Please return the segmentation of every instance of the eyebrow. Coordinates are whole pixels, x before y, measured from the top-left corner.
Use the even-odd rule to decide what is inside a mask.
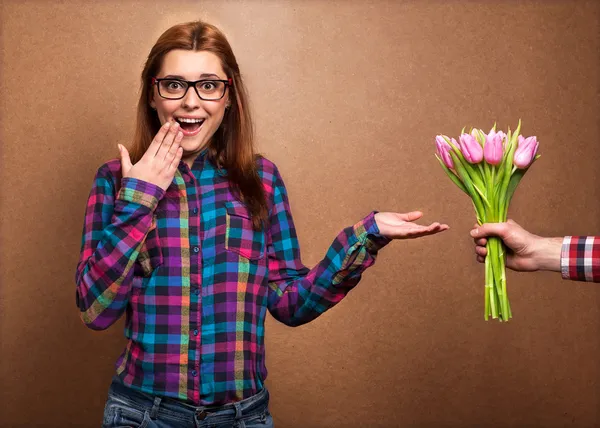
[[[221,77],[216,74],[212,73],[204,73],[200,75],[200,79],[208,78],[212,78],[221,79]],[[184,80],[188,80],[184,77],[179,75],[168,75],[163,78],[170,78]]]

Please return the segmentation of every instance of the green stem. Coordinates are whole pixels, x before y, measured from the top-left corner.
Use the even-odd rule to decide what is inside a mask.
[[[503,296],[503,319],[507,322],[512,316],[510,310],[509,302],[507,293],[506,278],[505,258],[506,256],[506,248],[503,242],[499,240],[500,254],[499,260],[500,264],[501,284]]]
[[[493,263],[493,252],[492,247],[489,239],[486,245],[488,251],[488,255],[485,259],[485,287],[486,293],[489,297],[490,311],[493,319],[498,319],[498,310],[497,299],[495,291],[494,282],[492,263]]]

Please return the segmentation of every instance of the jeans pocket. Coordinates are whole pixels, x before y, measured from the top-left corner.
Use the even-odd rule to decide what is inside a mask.
[[[242,418],[244,428],[273,428],[273,420],[271,415],[268,409],[265,410],[256,414],[249,415]]]
[[[150,422],[150,415],[148,410],[143,411],[139,409],[129,406],[126,401],[113,397],[109,396],[104,411],[104,415],[102,428],[146,428]]]

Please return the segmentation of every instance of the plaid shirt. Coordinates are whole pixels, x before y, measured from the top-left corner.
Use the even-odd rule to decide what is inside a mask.
[[[585,281],[600,282],[600,237],[586,236],[564,236],[561,252],[561,270],[563,278],[572,280]]]
[[[267,309],[279,321],[294,327],[309,322],[339,302],[359,281],[363,272],[374,263],[377,251],[390,241],[380,235],[372,213],[352,227],[346,228],[335,238],[324,259],[310,270],[303,265],[284,183],[275,165],[259,157],[258,166],[268,201],[268,222],[263,231],[253,231],[248,209],[233,196],[224,172],[206,160],[203,152],[190,168],[182,161],[171,185],[166,192],[153,184],[132,178],[121,178],[120,161],[112,160],[98,169],[87,204],[83,232],[81,254],[76,273],[76,300],[84,323],[92,329],[106,329],[125,313],[126,346],[116,363],[117,374],[126,386],[148,393],[176,398],[198,405],[219,405],[244,399],[260,391],[267,376],[265,364],[264,323]]]

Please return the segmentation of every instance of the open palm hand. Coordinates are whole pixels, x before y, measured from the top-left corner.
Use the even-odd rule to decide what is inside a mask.
[[[412,223],[422,217],[423,213],[419,211],[415,211],[407,213],[401,213],[381,212],[375,214],[375,220],[382,236],[392,239],[412,239],[435,234],[448,229],[448,225],[435,222],[427,226],[414,223]]]

